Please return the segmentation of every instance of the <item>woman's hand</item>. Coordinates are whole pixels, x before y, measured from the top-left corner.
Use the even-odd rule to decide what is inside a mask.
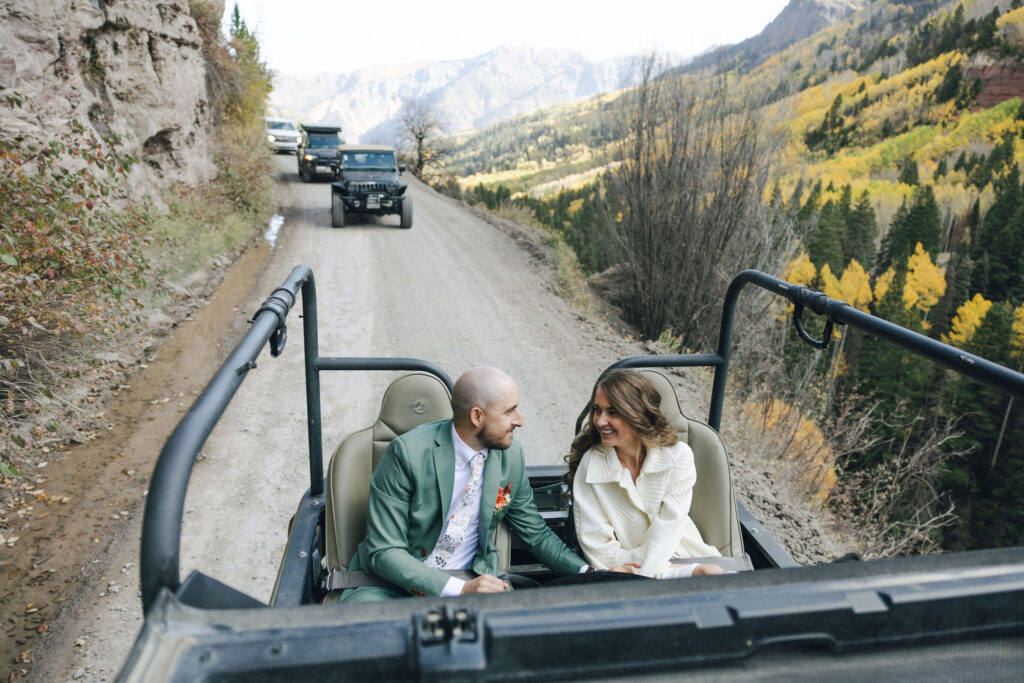
[[[717,575],[726,573],[724,569],[717,565],[713,564],[698,564],[694,569],[691,576],[708,575]]]
[[[632,574],[637,574],[639,569],[641,566],[639,563],[630,561],[609,569],[608,571]]]

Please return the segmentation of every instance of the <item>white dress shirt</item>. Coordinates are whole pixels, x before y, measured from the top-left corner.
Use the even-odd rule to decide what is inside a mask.
[[[455,456],[453,495],[439,538],[444,536],[450,519],[465,491],[471,474],[469,463],[472,457],[478,452],[484,453],[484,467],[486,467],[487,448],[477,452],[461,440],[453,424],[452,432]],[[479,536],[479,505],[472,512],[462,543],[453,552],[446,565],[449,569],[464,569],[470,566],[475,555]],[[442,597],[449,597],[461,594],[465,581],[455,577],[450,577],[441,592]],[[479,476],[483,477],[483,467]]]

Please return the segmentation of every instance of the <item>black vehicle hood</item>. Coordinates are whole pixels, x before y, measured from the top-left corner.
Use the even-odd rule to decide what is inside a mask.
[[[335,151],[330,149],[311,148],[307,148],[304,150],[306,154],[312,154],[322,158],[328,158],[332,160],[336,155]]]
[[[182,600],[163,588],[120,675],[119,681],[265,680],[334,679],[341,672],[354,679],[397,680],[562,680],[611,676],[707,674],[702,680],[821,680],[823,659],[843,681],[864,679],[932,681],[949,672],[952,679],[1007,680],[1019,677],[1024,658],[1021,642],[1024,622],[1024,547],[1000,550],[849,563],[673,580],[616,582],[574,587],[552,587],[493,595],[290,608],[247,607],[257,602],[204,576],[202,596],[227,595],[204,608],[191,604],[183,585]],[[433,618],[467,627],[438,635],[425,626]],[[969,676],[940,670],[951,664]]]
[[[350,170],[346,169],[339,172],[339,180],[344,182],[351,181],[370,181],[386,183],[399,181],[399,174],[394,172],[386,172],[365,170]]]

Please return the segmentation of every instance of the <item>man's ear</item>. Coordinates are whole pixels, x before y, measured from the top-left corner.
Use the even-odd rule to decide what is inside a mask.
[[[471,425],[475,428],[479,428],[482,424],[484,417],[484,411],[480,408],[475,406],[469,410],[469,420]]]

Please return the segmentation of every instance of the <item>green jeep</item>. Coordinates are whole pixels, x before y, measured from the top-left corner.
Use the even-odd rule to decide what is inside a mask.
[[[406,229],[412,227],[413,215],[412,198],[404,196],[407,186],[399,181],[399,175],[405,171],[405,164],[398,164],[393,147],[381,145],[340,145],[337,151],[335,169],[335,179],[332,185],[331,219],[333,227],[345,227],[347,214],[385,215],[396,214],[400,216],[400,227]]]

